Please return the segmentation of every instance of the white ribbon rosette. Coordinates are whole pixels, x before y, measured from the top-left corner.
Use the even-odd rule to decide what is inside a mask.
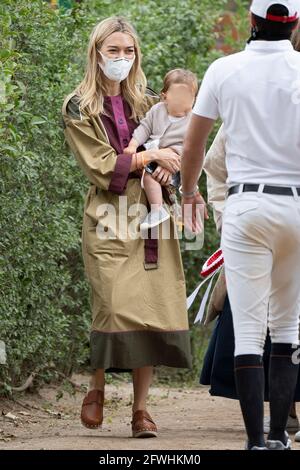
[[[213,282],[213,280],[216,275],[221,269],[224,264],[224,259],[222,249],[218,249],[205,263],[202,268],[200,275],[205,278],[196,288],[192,293],[187,299],[187,309],[189,309],[193,304],[201,287],[209,280],[210,280],[209,284],[203,297],[200,306],[199,310],[194,321],[194,324],[201,322],[204,316],[205,311],[211,289]]]

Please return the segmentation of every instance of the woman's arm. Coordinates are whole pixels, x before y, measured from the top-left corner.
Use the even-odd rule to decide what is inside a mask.
[[[91,183],[102,189],[111,191],[117,194],[122,194],[126,186],[130,172],[136,169],[131,170],[132,160],[132,155],[122,154],[118,155],[109,143],[103,131],[96,118],[81,115],[77,98],[73,95],[69,95],[64,102],[62,111],[64,127],[64,135],[80,167]]]
[[[130,171],[141,170],[147,163],[155,162],[161,167],[165,170],[173,174],[180,170],[180,157],[171,149],[152,149],[133,154],[132,157]]]
[[[209,150],[206,155],[204,163],[204,170],[207,176],[207,183],[208,203],[212,206],[214,214],[214,218],[219,234],[221,231],[222,223],[222,219],[228,187],[226,182],[227,178],[227,172],[225,159],[226,155],[225,145],[226,139],[224,128],[222,124]]]
[[[122,194],[127,184],[129,173],[141,168],[141,161],[143,155],[145,164],[154,161],[171,172],[176,173],[180,168],[179,156],[169,149],[162,149],[158,150],[154,149],[137,153],[138,160],[131,155],[121,154],[119,156],[107,141],[102,129],[97,125],[97,119],[80,114],[78,101],[74,95],[69,95],[64,102],[62,110],[64,127],[64,135],[80,167],[91,183],[102,189],[111,191],[117,194]]]
[[[144,152],[149,158],[149,162],[154,161],[160,166],[174,174],[178,171],[180,171],[181,163],[181,158],[173,149],[169,148],[164,148],[162,149],[154,149],[148,150]]]

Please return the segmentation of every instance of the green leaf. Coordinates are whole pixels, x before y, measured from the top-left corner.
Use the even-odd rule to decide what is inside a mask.
[[[38,125],[43,124],[47,121],[46,120],[36,116],[32,118],[31,121],[31,125]]]

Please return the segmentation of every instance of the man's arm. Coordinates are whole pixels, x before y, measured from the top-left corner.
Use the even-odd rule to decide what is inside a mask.
[[[218,92],[218,88],[216,84],[215,69],[215,63],[213,63],[206,72],[193,109],[193,115],[185,139],[183,152],[181,172],[182,182],[182,207],[184,215],[184,222],[187,226],[192,227],[192,231],[198,233],[198,226],[201,230],[202,221],[199,218],[200,208],[204,206],[204,214],[206,219],[208,219],[208,215],[204,200],[198,191],[197,183],[203,167],[205,150],[207,140],[219,115]],[[185,216],[185,208],[187,209],[188,217]],[[190,215],[190,207],[192,210]]]
[[[203,167],[205,151],[207,140],[213,128],[215,120],[193,114],[186,136],[184,144],[182,162],[181,166],[182,188],[182,193],[191,193],[196,187]]]
[[[191,229],[193,233],[201,233],[202,227],[200,208],[204,206],[204,215],[205,219],[209,218],[205,202],[203,198],[199,192],[193,193],[197,187],[198,180],[200,176],[203,166],[206,143],[209,135],[212,130],[215,120],[201,116],[193,115],[186,137],[184,145],[181,170],[182,186],[182,207],[184,220],[184,224]]]

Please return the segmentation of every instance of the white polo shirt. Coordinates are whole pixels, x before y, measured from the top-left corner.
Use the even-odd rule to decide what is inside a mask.
[[[260,41],[253,41],[241,52],[217,60],[210,66],[205,75],[193,110],[194,114],[213,119],[220,117],[224,123],[226,138],[226,163],[228,174],[227,184],[244,183],[260,183],[289,186],[293,185],[300,186],[300,53],[295,51],[289,40],[273,41]]]

